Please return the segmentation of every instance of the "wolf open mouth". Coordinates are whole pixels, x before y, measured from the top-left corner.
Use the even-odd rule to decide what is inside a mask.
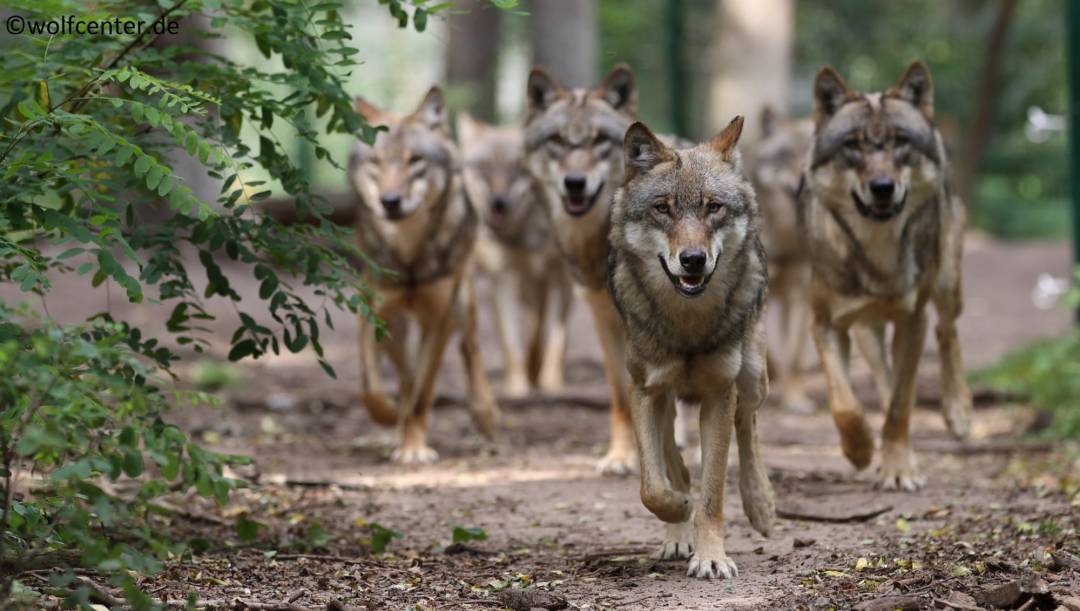
[[[868,205],[862,201],[855,190],[853,189],[851,194],[856,206],[857,211],[866,218],[881,222],[887,221],[892,219],[899,215],[903,210],[906,201],[907,193],[906,190],[899,203],[891,203],[888,208],[881,208],[876,205],[872,206]]]
[[[589,212],[597,200],[604,187],[604,183],[601,183],[592,196],[584,196],[572,197],[568,195],[564,198],[564,208],[569,215],[573,216],[581,216]]]
[[[681,294],[688,297],[696,297],[703,293],[711,278],[713,272],[715,268],[707,274],[701,275],[675,275],[669,269],[662,254],[657,254],[663,269],[676,290]]]

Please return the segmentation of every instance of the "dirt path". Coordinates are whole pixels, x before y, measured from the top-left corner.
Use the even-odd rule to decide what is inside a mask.
[[[639,502],[636,479],[602,478],[592,468],[607,439],[607,413],[600,409],[561,404],[506,408],[497,443],[484,443],[474,432],[465,410],[453,407],[435,410],[431,437],[443,460],[429,467],[403,468],[386,462],[395,436],[370,422],[354,398],[355,339],[348,319],[324,343],[340,379],[328,382],[308,354],[246,365],[224,408],[175,415],[210,447],[255,457],[255,467],[240,472],[255,483],[224,510],[198,497],[185,499],[177,528],[210,551],[169,567],[143,584],[160,599],[183,600],[189,591],[224,605],[238,599],[290,608],[386,608],[491,609],[503,606],[593,609],[744,609],[843,608],[893,595],[892,606],[928,607],[952,596],[953,608],[977,608],[980,603],[963,597],[1026,577],[1024,588],[1045,593],[1016,595],[1031,608],[1051,608],[1069,592],[1079,597],[1080,569],[1060,566],[1078,555],[1080,462],[1076,448],[1019,447],[1016,437],[1032,419],[1028,409],[985,405],[978,412],[973,443],[962,445],[949,440],[935,405],[920,406],[914,424],[916,445],[929,485],[920,494],[879,493],[842,458],[828,414],[792,415],[769,405],[760,417],[764,453],[783,511],[837,518],[885,510],[870,519],[841,524],[783,518],[769,540],[750,530],[730,474],[726,507],[728,551],[741,573],[731,581],[701,582],[684,577],[686,561],[652,562],[647,556],[659,542],[663,528]],[[1029,297],[1037,272],[1068,274],[1068,250],[1061,244],[1008,246],[972,239],[966,263],[968,311],[961,328],[968,364],[985,366],[1016,345],[1068,328],[1067,313],[1035,310]],[[583,307],[575,311],[567,375],[572,393],[602,399],[604,391],[597,349]],[[459,396],[463,385],[456,350],[450,350],[439,392]],[[265,525],[255,543],[240,543],[232,525],[241,513]],[[930,341],[919,393],[931,399],[936,395],[936,358]],[[374,523],[400,533],[380,555],[369,552]],[[455,527],[482,529],[487,540],[451,545]],[[72,300],[54,299],[49,308],[57,318],[80,315]],[[135,311],[150,327],[160,323],[149,308]],[[81,306],[94,308],[95,294],[82,292]],[[495,353],[487,351],[489,370],[499,377]],[[812,391],[820,401],[824,385],[815,378]],[[484,320],[484,346],[495,346]],[[520,600],[519,592],[541,592],[531,601]],[[240,283],[242,295],[257,289]]]

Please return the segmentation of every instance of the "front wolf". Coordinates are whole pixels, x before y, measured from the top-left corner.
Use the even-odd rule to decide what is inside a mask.
[[[624,474],[636,470],[636,457],[627,399],[623,332],[606,286],[610,200],[623,178],[622,139],[636,112],[636,93],[632,71],[624,65],[619,65],[594,89],[566,89],[543,69],[533,68],[528,81],[528,116],[526,124],[526,163],[537,182],[542,204],[551,223],[554,240],[568,265],[575,284],[581,289],[590,308],[604,355],[605,368],[611,393],[612,440],[610,449],[598,466],[603,473]]]
[[[732,428],[736,431],[739,450],[740,490],[744,510],[756,530],[768,535],[774,518],[773,492],[760,458],[755,413],[767,396],[766,349],[763,314],[769,275],[759,234],[758,211],[753,189],[743,175],[736,145],[743,125],[739,117],[710,142],[678,152],[665,146],[642,123],[633,124],[625,136],[626,181],[614,199],[609,266],[609,287],[625,327],[628,343],[628,368],[632,379],[631,410],[641,469],[641,497],[645,506],[667,524],[665,540],[657,555],[662,559],[691,556],[688,575],[709,578],[736,576],[736,564],[725,554],[723,512],[726,468]],[[689,475],[676,446],[673,431],[676,399],[701,402],[702,494],[696,507],[691,502]]]
[[[965,214],[962,202],[950,195],[947,185],[948,167],[943,139],[933,123],[933,93],[930,72],[922,61],[911,64],[896,85],[882,93],[852,92],[837,73],[827,66],[818,73],[814,87],[816,128],[800,213],[812,261],[811,299],[814,312],[813,335],[827,379],[830,410],[839,429],[844,453],[859,470],[871,464],[875,441],[849,383],[847,368],[849,349],[848,328],[860,322],[877,329],[890,321],[893,325],[891,388],[882,436],[880,482],[885,489],[915,490],[922,486],[910,440],[910,416],[914,400],[916,375],[927,329],[926,304],[932,301],[938,314],[937,334],[941,355],[943,412],[950,431],[959,438],[969,434],[972,400],[965,381],[955,322],[961,311],[961,245]],[[883,363],[886,359],[883,333],[878,334]]]
[[[551,238],[547,219],[536,198],[532,179],[524,165],[524,140],[521,128],[492,126],[475,119],[462,112],[457,121],[458,137],[463,158],[463,173],[465,189],[483,221],[477,247],[477,264],[491,278],[493,314],[503,353],[504,391],[510,396],[524,396],[531,387],[546,392],[556,391],[562,388],[567,325],[573,302],[572,286],[564,264]],[[520,312],[521,324],[514,324],[515,309]]]
[[[478,223],[477,214],[466,199],[457,167],[458,153],[447,133],[445,109],[440,89],[432,88],[415,112],[402,118],[379,111],[362,100],[357,100],[357,110],[371,123],[389,126],[389,130],[379,134],[373,147],[357,141],[350,152],[348,178],[359,199],[356,230],[359,246],[366,255],[392,274],[368,275],[367,281],[376,289],[378,304],[377,316],[389,323],[390,337],[376,345],[374,330],[362,315],[359,320],[361,398],[372,418],[381,424],[398,424],[401,440],[393,459],[405,463],[432,462],[438,455],[427,443],[427,418],[432,404],[435,379],[449,335],[454,328],[461,330],[461,353],[468,373],[471,407],[480,430],[489,437],[493,434],[497,411],[485,374],[476,339],[476,312],[471,259]],[[379,352],[388,354],[399,376],[398,408],[391,404],[379,376]],[[419,354],[411,356],[407,348],[409,316],[420,326]]]

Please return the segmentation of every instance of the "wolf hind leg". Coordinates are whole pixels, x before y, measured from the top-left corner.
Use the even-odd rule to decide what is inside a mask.
[[[853,393],[848,375],[847,358],[850,348],[846,331],[838,329],[828,320],[825,314],[815,316],[813,333],[821,364],[826,377],[830,412],[839,431],[843,453],[857,469],[862,470],[869,466],[872,460],[874,451],[874,436],[866,421],[862,408]]]
[[[494,438],[499,411],[485,371],[477,340],[475,287],[471,275],[467,275],[462,282],[458,316],[461,331],[460,350],[467,373],[471,414],[475,423],[482,434],[489,439]]]

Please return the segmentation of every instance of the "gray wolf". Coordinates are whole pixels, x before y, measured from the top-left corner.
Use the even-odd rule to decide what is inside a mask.
[[[449,336],[455,328],[461,333],[460,352],[467,370],[472,414],[482,434],[493,436],[498,409],[486,377],[476,338],[476,313],[472,259],[479,218],[466,197],[459,169],[459,154],[448,133],[445,105],[441,90],[432,87],[415,112],[401,117],[378,109],[359,98],[355,109],[372,124],[388,126],[388,130],[379,133],[373,147],[357,140],[350,151],[347,177],[359,200],[356,227],[358,246],[376,265],[393,273],[375,275],[368,271],[365,278],[376,294],[375,314],[387,323],[390,336],[377,343],[374,328],[363,316],[359,316],[360,372],[360,397],[372,418],[381,424],[397,424],[401,440],[392,457],[402,463],[434,462],[438,455],[427,443],[427,420],[432,403],[435,380]],[[386,353],[398,373],[398,406],[392,405],[379,376],[379,353]],[[407,343],[409,326],[416,324],[420,328],[419,353],[411,355]]]
[[[679,151],[668,147],[639,122],[628,129],[624,140],[625,182],[613,201],[608,284],[627,335],[627,366],[632,380],[630,405],[640,464],[642,502],[666,524],[666,536],[658,558],[690,557],[688,575],[705,578],[737,576],[737,565],[725,554],[723,513],[727,457],[733,428],[739,449],[739,486],[744,510],[755,530],[768,535],[775,514],[772,488],[760,459],[755,413],[767,396],[766,342],[763,317],[768,285],[766,256],[759,235],[758,208],[752,186],[744,176],[737,145],[744,121],[739,116],[710,142]],[[676,399],[701,402],[702,492],[696,505],[690,494],[689,474],[676,447],[673,431]]]
[[[761,113],[761,137],[747,156],[747,164],[761,214],[761,238],[767,254],[770,277],[769,297],[779,310],[780,349],[776,358],[770,358],[771,379],[779,393],[781,406],[797,411],[810,411],[813,407],[805,392],[800,373],[810,329],[810,313],[808,299],[810,267],[804,243],[798,225],[797,196],[802,174],[813,137],[813,122],[809,119],[791,119],[780,117],[767,106]]]
[[[828,383],[829,407],[841,437],[843,453],[859,470],[868,467],[874,454],[874,439],[848,380],[849,328],[860,323],[871,330],[890,390],[882,434],[880,484],[887,489],[916,490],[924,484],[910,442],[910,418],[915,396],[915,380],[927,329],[926,305],[932,302],[938,314],[937,337],[941,354],[942,406],[948,429],[959,438],[969,434],[972,401],[965,379],[955,323],[962,310],[961,253],[965,212],[962,202],[948,191],[949,165],[942,137],[934,123],[933,87],[929,68],[919,60],[910,65],[895,85],[880,93],[853,92],[832,67],[820,69],[814,85],[814,138],[800,201],[800,225],[806,238],[812,266],[810,296],[814,318],[813,336]],[[884,330],[888,323],[894,327],[889,347]]]
[[[483,220],[477,246],[477,264],[492,281],[492,309],[502,349],[504,368],[504,392],[509,396],[522,396],[534,388],[547,393],[562,388],[567,326],[573,302],[572,286],[564,264],[551,238],[548,223],[536,197],[533,180],[524,166],[524,138],[521,128],[493,126],[477,120],[467,113],[460,113],[457,122],[457,135],[463,159],[463,177],[466,191]],[[519,313],[522,324],[515,324],[515,310]]]
[[[623,331],[606,286],[610,201],[623,178],[622,139],[636,113],[636,92],[633,73],[626,65],[618,65],[594,89],[567,89],[542,68],[532,68],[527,85],[528,113],[525,128],[526,165],[536,181],[541,205],[551,224],[554,241],[567,264],[574,282],[590,308],[602,349],[611,398],[611,446],[597,467],[604,473],[623,474],[635,471],[637,462],[627,400]]]

